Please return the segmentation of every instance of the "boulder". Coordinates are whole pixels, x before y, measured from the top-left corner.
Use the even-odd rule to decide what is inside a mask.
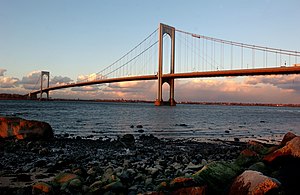
[[[283,157],[285,156],[297,158],[299,159],[300,157],[300,137],[296,137],[291,140],[287,142],[285,146],[265,156],[263,160],[266,162],[271,163],[276,159],[279,157]]]
[[[239,176],[235,179],[230,189],[229,195],[237,195],[235,194],[244,195],[262,195],[264,194],[274,192],[272,193],[278,192],[279,188],[280,190],[281,183],[275,179],[266,176],[259,172],[255,171],[248,170],[246,171],[245,171]]]
[[[282,141],[281,142],[280,146],[282,147],[286,145],[287,142],[292,140],[293,138],[298,137],[296,135],[291,132],[289,132],[285,134]]]
[[[54,137],[52,128],[51,127],[48,123],[44,122],[31,120],[27,120],[17,117],[0,117],[0,137],[3,138],[7,138],[28,139],[50,139]]]
[[[221,194],[225,192],[230,186],[230,184],[237,175],[239,175],[242,170],[241,168],[234,163],[229,163],[223,162],[219,161],[221,162],[213,162],[205,166],[199,171],[194,174],[193,177],[197,184],[201,186],[207,185],[209,191],[215,194]]]

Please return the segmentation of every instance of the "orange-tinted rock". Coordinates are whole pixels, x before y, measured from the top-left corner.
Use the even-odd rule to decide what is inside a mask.
[[[264,154],[266,153],[268,149],[265,147],[263,143],[253,140],[252,140],[248,142],[248,148],[253,151],[254,151],[259,154]]]
[[[246,149],[242,151],[241,151],[240,155],[238,157],[235,162],[236,164],[240,166],[245,167],[249,166],[254,163],[259,159],[259,155],[254,151],[250,149]]]
[[[289,156],[297,158],[300,158],[300,137],[296,137],[291,140],[292,141],[287,142],[285,146],[268,155],[267,155],[264,157],[264,161],[271,163],[272,162],[279,157],[285,156]]]
[[[49,184],[42,182],[41,182],[34,184],[32,187],[32,194],[50,194],[50,193],[52,194],[53,193],[53,189],[52,186],[49,185]]]
[[[289,132],[285,134],[282,141],[281,142],[280,146],[285,146],[287,142],[292,140],[293,138],[298,137],[296,135],[290,132]]]
[[[170,187],[173,188],[179,188],[188,187],[195,186],[196,184],[193,178],[178,177],[174,179],[170,182]]]
[[[170,194],[175,195],[205,195],[206,193],[206,186],[203,186],[199,187],[192,187],[182,188],[177,190]]]
[[[1,138],[5,138],[14,137],[18,139],[48,139],[53,138],[53,131],[51,127],[48,123],[39,121],[27,120],[16,117],[1,117],[0,120],[0,136]]]
[[[247,149],[243,150],[240,154],[248,157],[251,157],[257,156],[259,155],[255,152],[251,150]]]
[[[280,182],[272,178],[266,176],[261,173],[256,171],[251,171],[250,170],[243,172],[241,175],[236,178],[232,185],[230,189],[229,195],[237,195],[235,194],[244,195],[261,195],[266,194],[266,193],[271,191],[273,192],[279,189],[281,185]]]
[[[79,178],[76,174],[68,173],[61,173],[59,174],[55,177],[53,181],[58,184],[62,185],[62,184],[70,182],[71,180]]]

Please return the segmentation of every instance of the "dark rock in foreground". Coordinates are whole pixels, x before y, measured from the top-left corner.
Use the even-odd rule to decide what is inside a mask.
[[[0,120],[0,138],[7,138],[28,139],[34,140],[39,139],[52,139],[54,135],[53,136],[53,131],[51,127],[48,123],[44,122],[30,120],[26,120],[18,117],[1,117]]]

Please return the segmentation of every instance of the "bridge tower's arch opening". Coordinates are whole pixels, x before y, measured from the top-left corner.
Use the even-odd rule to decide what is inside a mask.
[[[172,74],[175,73],[175,28],[164,24],[160,24],[159,27],[159,49],[158,54],[159,52],[158,61],[158,71],[157,75],[158,79],[158,87],[157,98],[155,102],[155,106],[160,106],[164,105],[175,106],[176,104],[174,97],[174,78],[163,79],[163,60],[164,62],[163,53],[164,55],[163,48],[164,48],[163,43],[163,39],[165,34],[166,34],[170,37],[171,41],[171,52],[170,56],[171,58],[169,62],[170,62],[170,72],[168,73]],[[165,102],[163,100],[163,85],[164,83],[168,83],[170,87],[169,96],[169,100]]]
[[[47,78],[46,83],[47,81],[46,86],[46,88],[50,88],[49,87],[50,73],[47,71],[41,71],[41,76],[40,81],[41,79],[40,92],[40,100],[42,100],[42,96],[44,92],[45,94],[46,92],[47,100],[49,99],[49,91],[45,91],[43,92],[43,87],[44,83],[43,85],[44,80],[44,76],[48,77]]]

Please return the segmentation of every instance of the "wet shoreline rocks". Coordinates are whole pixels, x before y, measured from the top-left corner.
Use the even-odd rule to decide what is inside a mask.
[[[236,141],[232,142],[199,142],[188,140],[176,140],[160,139],[152,135],[145,135],[135,136],[127,134],[115,139],[101,138],[97,140],[93,140],[78,138],[67,138],[63,136],[48,140],[26,139],[0,139],[0,186],[1,194],[297,194],[299,183],[297,178],[300,173],[300,137],[288,132],[279,145],[270,145],[254,141],[246,143]]]
[[[162,182],[168,182],[177,177],[190,177],[198,170],[209,163],[218,160],[222,160],[229,161],[237,157],[242,148],[240,144],[216,143],[203,143],[190,141],[174,140],[163,140],[151,135],[143,135],[136,137],[129,134],[114,140],[110,139],[101,139],[95,140],[63,138],[63,137],[50,140],[16,140],[12,139],[0,141],[0,189],[3,194],[27,194],[35,193],[35,194],[51,192],[69,194],[78,193],[82,194],[91,193],[98,194],[109,192],[128,194],[136,194],[157,191]],[[62,174],[71,179],[62,179],[65,183],[57,182],[57,177],[61,177]]]

